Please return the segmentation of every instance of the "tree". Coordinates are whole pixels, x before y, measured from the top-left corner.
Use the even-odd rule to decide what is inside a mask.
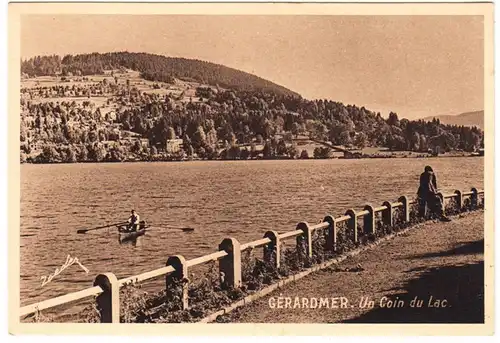
[[[263,136],[261,134],[257,134],[256,137],[256,141],[258,144],[262,144],[264,141]]]
[[[122,126],[124,130],[129,131],[132,129],[132,128],[128,120],[124,120],[123,122],[122,120]]]
[[[192,156],[194,154],[194,150],[192,145],[189,142],[188,144],[184,146],[186,147],[185,149],[187,156]]]
[[[64,161],[64,162],[68,163],[72,163],[77,162],[77,156],[75,151],[73,147],[72,146],[68,146],[66,150]]]
[[[206,158],[207,155],[206,150],[203,146],[196,149],[195,150],[199,158]]]
[[[88,154],[88,160],[95,162],[99,162],[103,161],[107,154],[106,149],[99,143],[93,143],[95,144],[90,144],[87,146]]]
[[[277,144],[276,150],[276,154],[279,156],[287,155],[288,154],[288,150],[285,141],[281,139]]]
[[[354,141],[354,145],[359,148],[362,149],[366,146],[368,138],[367,137],[365,133],[361,132],[357,134]]]
[[[138,140],[136,140],[133,145],[131,149],[132,152],[138,154],[142,153],[143,149],[140,141]]]
[[[106,159],[110,162],[120,162],[124,160],[125,158],[125,154],[122,148],[121,147],[113,146],[109,151],[106,157]]]
[[[221,124],[217,131],[218,139],[225,141],[224,140],[230,141],[232,136],[234,136],[233,130],[231,125],[229,123],[225,122]]]
[[[314,158],[319,159],[324,159],[331,158],[331,153],[332,155],[331,149],[327,147],[318,147],[314,149]]]
[[[151,146],[150,149],[150,155],[152,155],[153,156],[158,154],[157,148],[155,146]]]
[[[194,148],[197,149],[206,145],[206,135],[204,130],[202,126],[198,126],[197,130],[196,131],[193,136],[192,143]]]
[[[285,133],[283,136],[283,140],[284,138],[285,142],[292,142],[293,140],[293,134],[290,132]]]
[[[169,125],[166,129],[166,140],[171,140],[176,138],[176,135],[174,129],[170,126]]]
[[[309,155],[307,150],[302,150],[300,155],[300,159],[309,159]]]
[[[315,121],[313,128],[313,129],[311,132],[312,137],[313,137],[319,140],[326,140],[326,139],[328,135],[328,130],[325,124],[322,123],[318,121]]]
[[[321,158],[322,154],[322,148],[318,147],[316,147],[313,152],[313,155],[315,159]]]
[[[292,134],[297,138],[298,134],[299,136],[300,131],[300,127],[299,123],[295,122],[293,122],[291,129]]]
[[[387,138],[386,147],[387,147],[391,150],[401,151],[405,150],[407,145],[405,139],[401,136],[396,134],[392,134],[387,136]]]
[[[98,138],[98,134],[96,130],[93,130],[89,132],[88,137],[88,141],[91,143],[97,142],[99,137]]]
[[[134,120],[134,124],[133,131],[139,133],[139,134],[143,134],[146,132],[145,127],[143,120],[141,116],[135,116]]]
[[[234,133],[232,132],[231,132],[228,138],[228,142],[232,145],[235,145],[236,143],[236,137]]]
[[[251,143],[250,148],[250,158],[254,158],[257,157],[258,153],[257,152],[256,145],[255,143]]]
[[[263,122],[261,127],[261,131],[263,134],[264,138],[269,138],[274,134],[275,130],[275,129],[272,122],[266,118],[265,118]]]
[[[345,131],[341,133],[337,140],[338,144],[342,145],[347,146],[351,144],[352,144],[352,140],[349,132]]]
[[[192,144],[191,137],[190,139],[189,135],[185,134],[183,138],[183,146],[188,147],[186,146],[191,146]]]
[[[21,122],[20,131],[20,140],[21,142],[25,142],[27,138],[27,131],[26,127],[24,123],[24,121]]]
[[[421,138],[418,132],[413,132],[411,135],[411,136],[409,144],[409,150],[413,151],[417,151],[420,150],[421,140]]]
[[[80,149],[77,155],[77,157],[78,161],[83,162],[87,161],[88,159],[88,150],[86,146],[84,144]]]
[[[299,151],[296,146],[297,145],[290,145],[292,146],[288,147],[287,152],[288,156],[292,159],[294,159],[298,157],[299,155]]]
[[[207,132],[206,137],[206,145],[212,147],[214,149],[217,143],[217,131],[213,127]]]
[[[426,137],[423,135],[421,135],[419,141],[419,151],[424,152],[428,151],[428,146]]]
[[[38,156],[37,160],[43,163],[47,163],[60,162],[61,160],[60,155],[57,151],[54,146],[50,145],[51,146],[44,146],[42,150],[42,153]]]
[[[274,157],[275,155],[272,149],[270,142],[266,142],[263,149],[263,157],[267,159]]]
[[[86,144],[90,142],[89,138],[89,134],[88,131],[85,130],[81,132],[80,142],[83,144]]]
[[[395,126],[399,127],[399,122],[398,115],[396,113],[390,112],[387,121],[388,125]]]
[[[335,119],[332,123],[328,132],[328,136],[330,141],[334,144],[341,144],[339,138],[342,132],[347,131],[347,129],[344,124],[336,120]]]
[[[226,158],[229,159],[235,160],[239,158],[240,158],[241,154],[240,148],[238,146],[234,145],[231,145],[228,150],[227,148]]]
[[[250,151],[247,149],[245,148],[241,150],[240,157],[241,160],[246,160],[248,159],[250,155]]]

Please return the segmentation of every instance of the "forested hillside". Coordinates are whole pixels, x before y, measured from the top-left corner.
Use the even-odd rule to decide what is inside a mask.
[[[220,65],[203,61],[181,58],[176,58],[144,53],[115,52],[102,54],[98,53],[76,55],[67,55],[62,58],[56,55],[50,56],[38,56],[21,62],[21,72],[29,76],[53,76],[59,73],[64,76],[69,75],[96,75],[101,74],[106,70],[125,68],[139,71],[144,79],[152,81],[158,81],[172,83],[175,78],[193,80],[201,83],[233,89],[272,92],[279,94],[293,95],[298,96],[298,94],[271,82],[247,73]]]
[[[226,159],[273,158],[311,158],[299,145],[298,137],[307,137],[347,148],[382,147],[395,151],[409,151],[425,153],[438,146],[441,152],[456,150],[473,152],[483,145],[483,132],[475,127],[444,125],[437,119],[431,121],[402,119],[394,112],[386,118],[366,108],[328,100],[306,100],[279,86],[242,72],[243,78],[231,78],[227,68],[222,67],[219,75],[213,64],[202,62],[185,64],[194,66],[189,73],[190,77],[206,80],[206,84],[186,79],[187,71],[182,81],[171,73],[182,68],[153,63],[164,57],[145,54],[114,53],[76,56],[37,58],[23,62],[23,72],[28,75],[57,74],[61,71],[59,76],[30,78],[23,80],[21,92],[21,161],[45,163],[50,162],[149,160],[162,160],[190,158]],[[328,149],[324,148],[316,157],[328,157]],[[219,87],[222,79],[227,81],[226,88]],[[216,80],[219,86],[211,86],[209,80]],[[184,59],[172,59],[182,64]],[[241,83],[246,78],[251,85]],[[172,78],[164,81],[163,76]]]

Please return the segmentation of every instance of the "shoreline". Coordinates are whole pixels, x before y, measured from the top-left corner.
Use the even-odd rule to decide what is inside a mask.
[[[418,155],[420,156],[402,156],[395,154],[394,155],[382,156],[363,157],[347,158],[343,157],[323,158],[309,158],[305,159],[297,158],[268,158],[246,159],[201,159],[197,158],[174,160],[161,160],[163,159],[155,160],[151,159],[137,160],[111,161],[87,161],[65,162],[53,161],[55,162],[20,162],[20,164],[40,165],[65,164],[102,164],[106,163],[109,164],[132,163],[160,163],[183,162],[238,162],[261,161],[299,161],[322,160],[359,160],[382,159],[406,159],[451,158],[471,158],[484,157],[484,155],[471,155],[473,154],[466,155],[462,154],[454,155],[448,155],[434,156],[430,155],[426,156]]]

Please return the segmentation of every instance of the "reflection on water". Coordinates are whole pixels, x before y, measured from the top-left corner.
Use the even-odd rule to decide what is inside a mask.
[[[21,300],[24,305],[91,286],[93,279],[98,273],[113,272],[120,278],[163,267],[169,255],[180,254],[191,258],[215,251],[221,240],[229,235],[243,242],[261,238],[265,230],[289,231],[300,221],[319,222],[326,214],[339,215],[350,207],[360,209],[367,203],[377,204],[387,200],[395,200],[401,195],[414,196],[418,185],[419,175],[426,164],[432,165],[438,176],[438,185],[444,192],[458,189],[483,188],[483,158],[465,158],[341,160],[202,162],[111,164],[21,165]],[[133,207],[153,227],[146,234],[127,244],[120,244],[115,228],[91,231],[83,235],[75,233],[77,229],[94,227],[124,221]],[[53,271],[53,266],[62,266],[68,254],[78,258],[91,272],[87,275],[75,265],[67,269],[42,288],[40,277]],[[195,231],[187,232],[166,226],[193,227]]]

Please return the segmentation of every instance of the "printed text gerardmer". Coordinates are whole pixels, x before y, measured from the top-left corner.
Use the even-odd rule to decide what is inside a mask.
[[[354,308],[354,307],[363,308],[373,308],[377,305],[382,308],[387,308],[418,307],[430,307],[439,308],[450,307],[446,299],[437,299],[430,295],[427,299],[422,299],[415,297],[410,301],[403,300],[398,297],[394,298],[389,298],[385,296],[381,297],[377,302],[367,297],[360,297],[360,299],[355,302],[350,302],[347,297],[324,297],[320,298],[312,297],[278,297],[270,297],[268,303],[269,307],[275,309],[302,309],[306,308],[315,309],[326,308],[331,309]]]

